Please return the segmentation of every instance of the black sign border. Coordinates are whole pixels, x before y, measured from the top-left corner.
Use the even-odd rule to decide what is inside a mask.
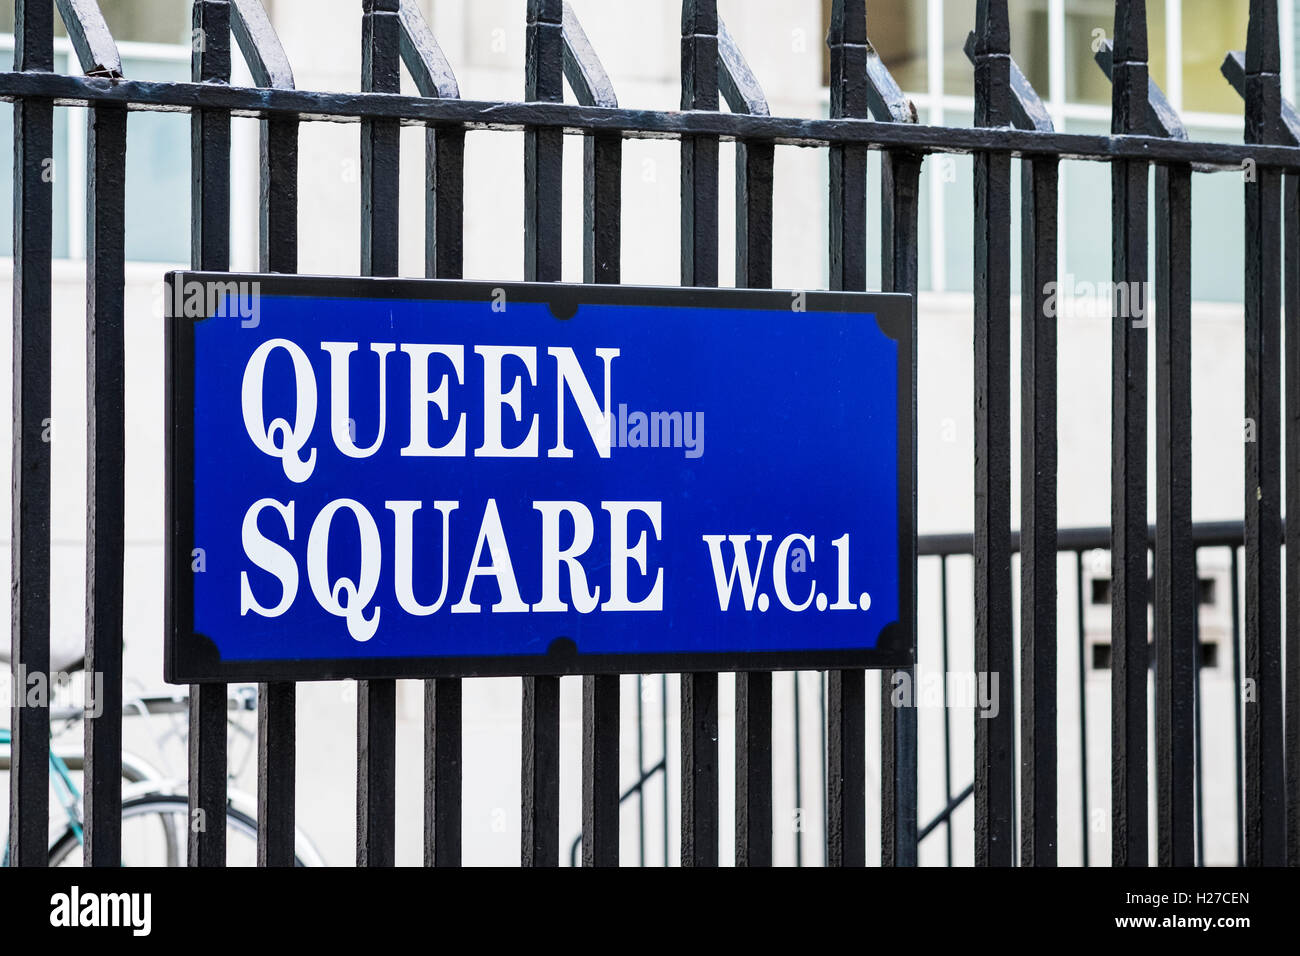
[[[320,276],[174,271],[165,276],[165,599],[164,678],[175,684],[360,679],[415,679],[514,676],[906,668],[914,664],[916,636],[916,320],[912,297],[904,294],[830,291],[771,290]],[[878,327],[898,344],[899,619],[882,628],[875,648],[735,653],[559,654],[481,657],[432,657],[258,660],[222,661],[213,641],[193,630],[193,441],[194,325],[203,320],[172,314],[177,282],[185,289],[197,284],[258,283],[261,294],[312,297],[489,301],[503,289],[508,301],[546,304],[557,319],[571,318],[582,304],[807,311],[875,314]]]

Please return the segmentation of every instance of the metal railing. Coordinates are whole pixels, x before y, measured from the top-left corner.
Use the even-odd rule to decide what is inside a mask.
[[[1019,764],[1013,707],[975,725],[974,835],[977,864],[1051,865],[1057,861],[1056,564],[1058,550],[1056,325],[1044,306],[1057,266],[1059,161],[1102,161],[1112,168],[1113,281],[1126,290],[1148,280],[1148,213],[1154,208],[1156,380],[1148,382],[1149,329],[1117,313],[1113,326],[1112,426],[1113,682],[1113,857],[1116,865],[1148,862],[1147,403],[1156,402],[1155,586],[1157,859],[1163,864],[1195,861],[1195,546],[1191,517],[1190,186],[1193,173],[1250,169],[1245,189],[1246,416],[1256,425],[1244,471],[1244,664],[1256,696],[1243,715],[1244,858],[1248,864],[1300,862],[1300,706],[1282,707],[1300,699],[1300,667],[1283,674],[1283,635],[1290,661],[1300,660],[1300,521],[1288,532],[1286,620],[1282,615],[1282,445],[1289,475],[1300,474],[1300,257],[1281,238],[1300,234],[1300,125],[1281,97],[1277,2],[1252,0],[1247,50],[1224,65],[1245,96],[1245,143],[1192,142],[1148,77],[1145,3],[1117,0],[1112,48],[1098,54],[1114,81],[1111,135],[1060,134],[1011,57],[1006,0],[980,0],[974,24],[975,127],[921,126],[868,40],[867,3],[835,0],[830,23],[830,117],[774,117],[711,0],[683,0],[681,110],[624,109],[574,16],[560,0],[528,0],[525,103],[463,100],[451,69],[413,0],[362,0],[362,93],[301,91],[259,0],[194,0],[193,82],[149,82],[126,77],[95,0],[57,0],[85,76],[55,74],[51,0],[18,0],[14,71],[0,74],[0,97],[14,103],[13,620],[15,673],[49,671],[51,451],[41,434],[50,415],[52,191],[43,161],[53,155],[53,111],[80,106],[90,110],[87,189],[87,669],[105,675],[105,716],[86,727],[86,862],[119,863],[124,510],[124,179],[128,109],[189,111],[192,125],[192,268],[229,269],[231,116],[261,121],[261,269],[297,271],[298,126],[313,121],[361,122],[361,273],[397,274],[399,127],[426,129],[426,272],[433,277],[461,276],[465,132],[523,129],[526,279],[560,279],[562,147],[566,132],[584,136],[584,279],[619,281],[622,143],[626,137],[676,138],[681,144],[681,284],[718,284],[719,140],[737,142],[737,284],[771,285],[775,148],[792,145],[825,149],[829,160],[829,287],[867,288],[867,152],[881,151],[882,286],[917,293],[919,173],[927,155],[956,152],[974,155],[975,393],[974,648],[977,671],[1024,675]],[[835,670],[826,677],[827,859],[834,866],[866,863],[866,674]],[[681,862],[714,865],[719,858],[718,675],[682,676]],[[357,863],[392,864],[395,838],[395,682],[366,681],[358,688]],[[523,679],[522,863],[559,863],[559,678]],[[737,863],[759,866],[772,860],[772,674],[750,672],[737,676]],[[425,698],[425,863],[461,862],[461,682],[431,680]],[[618,678],[586,676],[583,695],[583,863],[618,862]],[[294,826],[295,687],[272,683],[259,691],[259,862],[290,864]],[[225,688],[198,684],[191,689],[190,810],[208,821],[188,844],[192,866],[225,862]],[[884,865],[918,862],[916,710],[881,706],[879,844]],[[14,708],[10,838],[13,862],[38,865],[47,859],[49,712],[41,707]],[[1018,662],[1013,641],[1011,471],[1011,175],[1018,157],[1022,184],[1021,626]],[[230,86],[233,35],[258,88]],[[1286,507],[1300,512],[1300,482],[1288,483]],[[420,95],[399,94],[403,62]],[[562,103],[565,76],[579,103]]]

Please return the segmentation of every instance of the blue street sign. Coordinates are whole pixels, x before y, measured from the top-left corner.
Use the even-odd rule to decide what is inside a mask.
[[[910,297],[886,295],[177,273],[168,276],[168,575],[166,676],[174,682],[905,666],[913,660],[915,505],[913,312]]]

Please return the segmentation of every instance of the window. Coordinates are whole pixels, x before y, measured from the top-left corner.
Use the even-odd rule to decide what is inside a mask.
[[[188,43],[191,28],[190,3],[173,0],[99,0],[99,6],[114,38],[120,42],[126,41],[168,44]],[[15,0],[0,0],[0,28],[8,33],[14,21]],[[56,37],[67,37],[67,31],[57,13],[55,19]]]
[[[126,256],[131,261],[187,262],[189,257],[189,115],[135,111],[129,114],[126,183]],[[182,82],[190,77],[190,4],[179,0],[100,0],[100,7],[118,45],[125,75],[133,79]],[[83,200],[88,111],[80,108],[56,108],[54,115],[54,174],[53,245],[56,258],[81,258],[84,254],[85,209]],[[12,255],[12,164],[0,164],[0,255]],[[0,69],[12,69],[14,0],[0,0]],[[55,71],[76,74],[80,69],[61,19],[55,14]],[[0,109],[0,153],[12,156],[13,109]]]
[[[1220,71],[1225,51],[1245,49],[1249,7],[1249,0],[1182,0],[1182,63],[1183,107],[1188,111],[1231,113],[1240,115],[1243,109],[1241,97],[1224,79]]]

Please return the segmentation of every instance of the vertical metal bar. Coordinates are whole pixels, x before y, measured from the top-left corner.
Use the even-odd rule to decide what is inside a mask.
[[[978,676],[1010,688],[1014,666],[1011,583],[1010,490],[1010,155],[983,151],[975,155],[975,460],[975,666]],[[975,716],[975,865],[1011,866],[1015,861],[1014,818],[1015,782],[1014,751],[1014,707],[1005,699],[996,717]],[[976,126],[1011,126],[1009,30],[1006,0],[980,0],[977,10],[975,56]]]
[[[1198,598],[1196,613],[1193,618],[1195,627],[1194,644],[1196,650],[1193,691],[1193,725],[1195,773],[1195,866],[1204,866],[1205,835],[1204,830],[1204,790],[1203,786],[1204,766],[1203,762],[1201,709],[1202,697],[1202,647],[1200,637],[1200,603]]]
[[[683,866],[716,866],[718,862],[718,675],[713,672],[681,675],[681,861]],[[685,136],[681,142],[681,281],[684,286],[716,286],[718,282],[718,214],[719,198],[718,139],[714,136]],[[715,0],[683,0],[681,28],[681,109],[715,111],[719,108],[718,61],[718,18]]]
[[[265,867],[294,867],[296,854],[295,837],[296,809],[295,804],[296,750],[296,684],[292,682],[260,683],[258,690],[257,750],[258,794],[258,865]]]
[[[1245,825],[1247,865],[1283,865],[1287,857],[1286,785],[1281,644],[1280,388],[1281,310],[1281,171],[1261,166],[1245,185],[1245,291],[1246,419],[1254,424],[1254,441],[1245,444],[1246,673],[1255,693],[1247,698],[1245,717]],[[1247,40],[1245,90],[1247,143],[1278,143],[1281,122],[1280,57],[1277,4],[1269,0],[1252,0]]]
[[[714,673],[682,674],[681,683],[681,866],[686,867],[710,867],[718,865],[718,675]]]
[[[396,682],[392,680],[358,681],[357,735],[358,739],[356,860],[359,867],[393,866],[395,861],[395,752]]]
[[[1148,167],[1145,162],[1127,161],[1112,164],[1112,264],[1115,300],[1112,304],[1112,799],[1112,859],[1115,866],[1146,866],[1148,850],[1147,790],[1148,572],[1147,511],[1147,384],[1148,322],[1146,318]],[[1113,65],[1112,133],[1144,133],[1148,106],[1147,40],[1145,3],[1141,0],[1117,0]]]
[[[617,866],[619,862],[619,761],[620,677],[616,675],[585,675],[583,679],[582,827],[582,861],[584,866]]]
[[[1089,841],[1090,831],[1088,785],[1086,681],[1087,667],[1085,645],[1085,601],[1083,581],[1083,553],[1075,551],[1075,576],[1077,600],[1077,655],[1078,677],[1080,769],[1080,788],[1082,867],[1090,866],[1090,852]]]
[[[528,279],[535,281],[557,281],[561,278],[563,147],[562,129],[525,129],[525,272]],[[561,102],[563,98],[562,0],[528,0],[527,10],[525,98],[531,102]]]
[[[460,866],[462,850],[462,753],[463,749],[462,684],[458,678],[443,678],[424,681],[425,722],[424,727],[424,862],[426,866]],[[426,131],[426,275],[431,278],[461,279],[463,272],[464,158],[465,131],[460,127],[429,127]]]
[[[1191,169],[1186,166],[1161,166],[1155,170],[1156,313],[1156,448],[1157,500],[1154,613],[1156,662],[1156,741],[1158,862],[1163,866],[1188,866],[1195,860],[1194,798],[1197,680],[1199,656],[1195,636],[1198,595],[1196,561],[1192,536],[1191,453]]]
[[[829,672],[827,792],[828,797],[827,836],[827,866],[863,866],[865,862],[865,673],[859,670]]]
[[[737,142],[736,147],[736,285],[751,288],[771,288],[772,278],[774,157],[775,147],[772,143],[752,142]]]
[[[917,866],[918,839],[917,834],[917,702],[914,683],[915,667],[899,671],[885,670],[881,676],[881,861],[884,866]],[[882,153],[881,171],[882,216],[881,235],[883,291],[909,293],[915,306],[918,278],[918,240],[920,155],[903,152]],[[915,503],[904,521],[911,526],[901,529],[909,543],[900,570],[910,620],[915,621],[916,600]],[[909,706],[894,706],[894,675],[901,673],[912,687]],[[915,395],[916,371],[914,357],[911,372],[911,391]],[[916,355],[916,326],[913,320],[911,354]]]
[[[1046,304],[1057,278],[1058,161],[1053,158],[1022,160],[1021,318],[1022,322],[1021,521],[1021,866],[1055,866],[1057,861],[1057,585],[1056,574],[1057,552],[1057,313]]]
[[[616,675],[590,676],[583,677],[583,721],[582,794],[583,822],[582,841],[584,866],[617,866],[619,862],[619,822],[620,677]],[[584,137],[584,283],[618,283],[621,271],[621,237],[622,133],[604,134],[591,133]],[[599,93],[603,102],[616,103],[608,84]],[[583,100],[596,95],[583,86]],[[571,16],[577,35],[581,37],[581,28]],[[594,62],[594,51],[585,50]],[[545,48],[544,41],[535,48]]]
[[[802,758],[799,679],[801,673],[797,671],[792,673],[793,683],[793,718],[792,723],[794,739],[793,767],[795,816],[794,824],[795,840],[795,867],[803,867],[804,835],[805,828],[804,824],[805,812],[802,801]]]
[[[621,189],[622,167],[621,158],[622,134],[593,134],[584,137],[584,283],[619,283],[621,271]]]
[[[11,589],[12,680],[10,797],[9,804],[9,864],[44,867],[48,854],[49,798],[49,705],[21,706],[29,687],[48,681],[50,662],[50,519],[51,309],[53,102],[20,97],[14,103],[14,250],[12,498]],[[18,0],[15,9],[15,71],[52,71],[53,9],[49,2]]]
[[[88,144],[87,221],[87,499],[86,646],[85,671],[89,688],[103,688],[84,729],[85,864],[95,866],[121,865],[121,806],[122,660],[125,478],[124,291],[125,171],[127,112],[120,106],[101,106],[90,110]]]
[[[557,867],[559,858],[559,677],[524,677],[522,693],[522,824],[521,863],[527,867]]]
[[[558,866],[559,742],[559,679],[554,677],[524,677],[523,682],[523,838],[522,857],[524,866]],[[561,277],[562,174],[563,135],[561,130],[525,130],[525,277],[531,281],[558,281]],[[526,100],[558,103],[563,98],[562,4],[559,0],[529,0],[527,9]]]
[[[865,866],[865,673],[859,670],[831,673],[827,716],[826,813],[827,864],[837,866]],[[866,289],[866,208],[867,150],[861,146],[835,145],[829,150],[830,216],[829,282],[831,289],[857,291]],[[831,117],[865,117],[869,115],[866,67],[868,52],[864,4],[834,0],[827,40],[830,56]]]
[[[258,690],[258,866],[292,867],[295,863],[296,785],[296,685],[291,682],[260,683]],[[294,273],[298,267],[298,186],[299,122],[296,116],[277,116],[259,121],[260,172],[259,263],[263,272]]]
[[[737,866],[772,866],[773,829],[772,804],[772,676],[770,672],[746,672],[736,674],[736,782],[735,849]],[[761,142],[736,144],[736,285],[751,288],[770,288],[772,283],[774,144]]]
[[[828,763],[829,743],[828,739],[827,696],[828,672],[814,672],[817,678],[818,700],[818,717],[817,724],[819,732],[818,764],[820,772],[820,792],[822,805],[823,837],[822,845],[823,857],[823,865],[827,865],[828,855],[828,837],[826,832],[827,822],[830,818],[829,803]]]
[[[661,716],[661,748],[663,764],[662,781],[662,823],[663,865],[666,869],[670,864],[669,806],[670,790],[668,767],[669,738],[668,721],[668,676],[663,673],[660,677]]]
[[[424,777],[424,862],[426,866],[459,866],[461,862],[462,769],[462,682],[458,679],[432,679],[424,681]]]
[[[189,820],[188,862],[190,866],[224,866],[226,861],[227,720],[227,690],[225,684],[197,684],[190,687],[189,770]],[[229,112],[218,110],[195,110],[191,117],[191,201],[192,265],[198,270],[223,271],[229,268],[231,122]],[[231,63],[230,6],[228,0],[195,0],[192,9],[192,25],[197,42],[192,45],[192,76],[195,82],[229,83]]]
[[[358,681],[357,866],[392,866],[395,861],[395,783],[396,681]],[[361,272],[369,276],[396,275],[398,271],[400,126],[396,120],[364,118],[361,131]],[[400,29],[398,0],[362,0],[362,91],[396,93],[400,91]]]
[[[1285,524],[1286,546],[1285,580],[1287,585],[1284,659],[1286,663],[1284,696],[1285,706],[1285,759],[1287,771],[1287,865],[1300,867],[1300,481],[1292,479],[1286,482],[1286,514],[1292,519]],[[1300,176],[1292,172],[1284,180],[1285,290],[1285,382],[1286,476],[1300,476],[1300,248]]]
[[[1242,667],[1240,613],[1239,559],[1237,546],[1232,546],[1230,561],[1232,630],[1231,639],[1233,676],[1234,732],[1234,769],[1235,783],[1234,800],[1236,815],[1236,843],[1237,867],[1245,866],[1244,829],[1245,825],[1243,740]]]
[[[638,810],[638,866],[644,868],[646,864],[646,839],[645,835],[646,815],[646,793],[647,787],[644,749],[644,676],[639,674],[636,676],[637,696],[636,712],[637,742],[637,779],[639,783],[637,792]]]
[[[772,862],[773,819],[772,814],[772,672],[746,672],[736,674],[736,851],[736,866],[770,866]]]
[[[948,712],[948,703],[947,676],[949,672],[949,623],[947,590],[948,586],[948,579],[947,567],[948,555],[940,555],[941,617],[941,646],[943,679],[941,685],[941,695],[944,749],[944,807],[950,806],[952,799],[952,764],[951,725]],[[950,813],[944,825],[946,857],[947,866],[951,867],[953,860],[953,830],[952,817]]]

